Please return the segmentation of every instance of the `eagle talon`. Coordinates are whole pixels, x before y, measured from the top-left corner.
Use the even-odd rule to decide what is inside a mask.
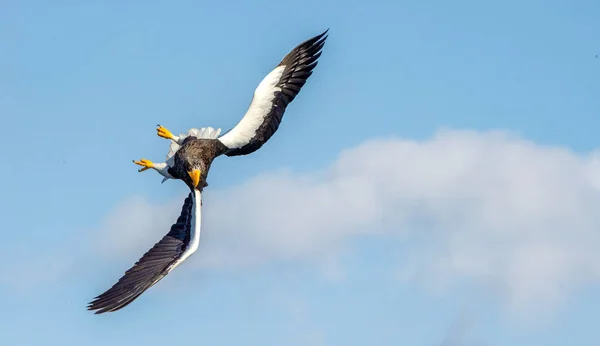
[[[170,131],[159,124],[157,126],[157,135],[160,137],[167,139],[174,139],[174,137],[172,133]]]
[[[137,161],[133,160],[134,163],[138,165],[143,166],[143,168],[139,169],[138,172],[142,172],[149,169],[153,168],[154,166],[153,162],[149,160],[143,159],[139,160],[141,161]]]

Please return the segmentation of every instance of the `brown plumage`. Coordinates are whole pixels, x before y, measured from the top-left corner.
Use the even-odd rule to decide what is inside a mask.
[[[195,169],[199,169],[201,173],[201,178],[200,183],[197,188],[201,191],[207,186],[206,179],[211,165],[214,159],[226,152],[229,149],[217,139],[200,139],[190,136],[184,140],[183,144],[174,155],[174,166],[167,170],[174,178],[183,180],[190,189],[194,189],[191,179],[187,173]]]

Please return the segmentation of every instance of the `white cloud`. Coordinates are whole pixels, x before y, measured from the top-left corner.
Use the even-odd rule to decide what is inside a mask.
[[[295,174],[285,171],[262,174],[241,185],[218,191],[207,189],[204,199],[204,220],[201,246],[193,261],[200,266],[218,268],[254,265],[269,260],[324,260],[333,275],[343,275],[344,269],[337,265],[334,254],[344,251],[348,240],[357,235],[400,235],[412,250],[404,254],[406,261],[398,264],[402,278],[422,281],[440,288],[465,279],[490,288],[507,299],[510,309],[551,308],[562,301],[570,291],[585,283],[598,281],[600,273],[600,157],[597,153],[582,156],[564,148],[538,145],[503,132],[444,131],[425,141],[413,141],[395,138],[372,140],[346,151],[327,169],[308,174]],[[183,199],[162,205],[152,205],[139,196],[118,206],[99,232],[107,237],[102,243],[113,256],[139,256],[164,234],[175,219]]]
[[[287,336],[286,344],[293,345],[309,345],[322,346],[326,345],[326,333],[320,328],[323,326],[315,326],[313,322],[312,313],[308,303],[301,295],[285,291],[276,290],[269,293],[271,304],[286,315],[288,323],[283,327]]]
[[[463,311],[452,323],[447,330],[441,342],[436,345],[441,346],[485,346],[490,345],[477,339],[477,337],[473,335],[476,327],[476,320],[472,314],[468,314]]]

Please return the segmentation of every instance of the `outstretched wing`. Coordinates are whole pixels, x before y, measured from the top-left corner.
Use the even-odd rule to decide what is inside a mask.
[[[235,127],[218,139],[230,150],[224,153],[228,156],[247,155],[257,150],[268,141],[278,128],[288,104],[292,102],[303,86],[317,64],[326,39],[326,31],[300,44],[287,54],[275,69],[270,72],[261,82],[255,90],[252,101],[245,115]]]
[[[88,306],[88,310],[97,310],[96,314],[116,311],[128,305],[149,288],[158,282],[193,253],[197,250],[200,236],[201,214],[201,193],[196,190],[185,199],[180,215],[167,234],[136,262],[134,266],[125,272],[118,282],[105,292],[95,298]]]

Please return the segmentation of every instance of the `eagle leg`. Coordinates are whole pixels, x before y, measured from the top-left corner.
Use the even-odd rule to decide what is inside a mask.
[[[176,141],[176,136],[173,135],[169,130],[162,126],[163,125],[158,124],[157,127],[157,134],[158,136],[166,139],[170,139]]]
[[[133,160],[134,163],[143,167],[144,168],[139,169],[138,172],[142,172],[149,169],[154,168],[154,163],[151,161],[146,159],[142,159],[138,161]]]
[[[169,166],[164,162],[159,163],[155,163],[149,160],[145,159],[142,159],[138,161],[133,160],[134,163],[143,167],[137,171],[142,172],[149,169],[153,169],[157,171],[159,173],[166,178],[170,179],[174,179],[174,177],[168,172]]]

